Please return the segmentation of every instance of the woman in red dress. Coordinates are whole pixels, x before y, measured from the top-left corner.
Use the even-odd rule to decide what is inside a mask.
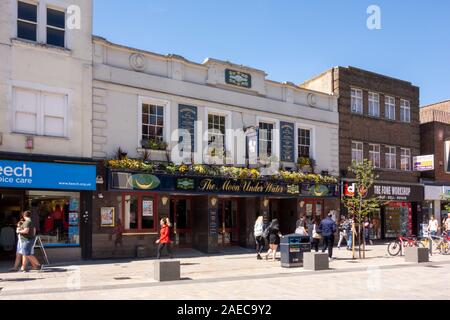
[[[169,255],[169,258],[172,258],[171,244],[170,235],[170,222],[168,218],[162,218],[160,221],[161,228],[160,231],[160,237],[156,242],[158,245],[159,243],[158,248],[157,259],[160,259],[161,253],[165,247]]]

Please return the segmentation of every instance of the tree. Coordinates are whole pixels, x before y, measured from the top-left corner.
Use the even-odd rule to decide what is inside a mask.
[[[353,216],[358,226],[358,239],[359,257],[361,260],[361,245],[362,243],[363,258],[365,258],[365,238],[362,234],[362,228],[361,227],[365,217],[369,215],[369,213],[378,208],[379,208],[380,204],[378,197],[372,196],[368,196],[368,192],[373,185],[378,176],[375,175],[373,166],[371,161],[365,159],[361,162],[353,161],[348,170],[351,173],[355,176],[354,187],[354,193],[351,195],[342,195],[342,202],[347,209],[349,214]],[[355,242],[352,241],[353,258],[355,258]],[[361,237],[363,241],[361,242]]]

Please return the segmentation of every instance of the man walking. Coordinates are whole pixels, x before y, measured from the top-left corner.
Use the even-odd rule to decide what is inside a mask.
[[[323,238],[323,247],[322,252],[324,252],[328,249],[329,258],[330,262],[332,260],[334,241],[334,235],[336,231],[336,224],[332,218],[333,214],[331,210],[328,214],[327,218],[321,221],[318,231],[322,236]]]

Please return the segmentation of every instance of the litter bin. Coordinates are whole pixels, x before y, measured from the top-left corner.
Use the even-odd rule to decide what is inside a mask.
[[[311,242],[309,236],[301,236],[297,234],[291,234],[284,236],[281,240],[280,246],[281,256],[281,266],[286,268],[295,267],[300,267],[303,262],[303,252],[311,252]]]

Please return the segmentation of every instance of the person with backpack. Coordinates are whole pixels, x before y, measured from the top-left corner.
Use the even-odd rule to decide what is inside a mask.
[[[322,252],[324,252],[328,249],[329,258],[330,262],[332,260],[334,241],[334,235],[336,232],[336,224],[332,218],[334,212],[330,211],[325,219],[321,221],[317,232],[323,237],[323,245]]]
[[[29,211],[25,211],[23,214],[24,220],[22,224],[18,229],[19,238],[21,251],[22,255],[22,263],[21,272],[27,272],[27,266],[29,260],[32,265],[38,266],[39,269],[41,266],[38,261],[34,255],[34,247],[36,239],[36,227],[31,219],[32,213]]]
[[[264,249],[265,244],[264,233],[264,225],[263,216],[259,216],[256,220],[254,226],[254,235],[256,244],[257,260],[262,260],[261,254]]]

